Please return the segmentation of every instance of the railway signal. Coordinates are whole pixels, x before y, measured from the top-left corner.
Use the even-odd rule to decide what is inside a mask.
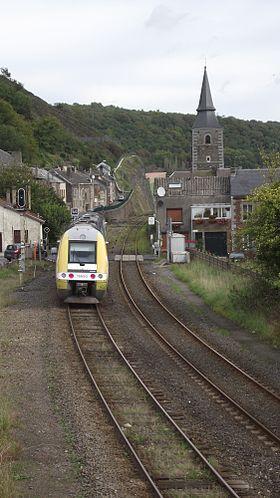
[[[18,194],[17,203],[19,208],[23,209],[25,207],[26,203],[26,193],[24,188],[19,188],[18,190]]]

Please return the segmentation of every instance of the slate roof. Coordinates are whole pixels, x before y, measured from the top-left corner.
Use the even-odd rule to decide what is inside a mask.
[[[200,96],[199,105],[197,109],[197,112],[202,111],[215,111],[215,107],[214,107],[211,95],[209,83],[207,74],[206,65],[204,68],[204,72]]]
[[[31,170],[36,179],[39,179],[54,183],[61,183],[63,180],[59,178],[58,177],[58,176],[47,170],[40,168],[36,167],[32,167]]]
[[[244,197],[250,194],[255,188],[260,186],[265,183],[269,180],[269,171],[266,169],[240,169],[236,171],[235,175],[232,175],[230,179],[231,187],[231,195],[235,197]],[[280,178],[280,168],[277,172],[277,178]]]
[[[212,100],[208,78],[207,74],[206,67],[204,67],[204,72],[201,90],[199,104],[197,110],[197,115],[194,123],[192,128],[222,128],[215,114],[215,108]]]
[[[72,185],[77,185],[82,183],[86,184],[87,183],[91,183],[91,180],[89,175],[81,172],[82,171],[63,171],[59,169],[52,170],[58,177],[64,179],[62,180]]]

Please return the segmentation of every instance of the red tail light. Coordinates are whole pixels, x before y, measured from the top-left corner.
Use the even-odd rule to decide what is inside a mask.
[[[93,272],[90,276],[91,279],[95,279],[95,275]]]
[[[70,279],[74,278],[74,274],[72,273],[70,273],[69,276]]]

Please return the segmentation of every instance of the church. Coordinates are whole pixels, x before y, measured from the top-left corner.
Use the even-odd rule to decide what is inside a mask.
[[[160,222],[163,244],[162,251],[166,249],[166,233],[168,229],[168,224],[172,222],[172,231],[185,235],[186,242],[195,239],[197,247],[220,256],[225,256],[232,250],[232,217],[230,184],[231,180],[231,169],[224,167],[223,129],[217,118],[211,95],[207,72],[205,67],[196,117],[192,129],[192,166],[190,170],[174,171],[169,177],[155,179],[154,190],[157,218]]]

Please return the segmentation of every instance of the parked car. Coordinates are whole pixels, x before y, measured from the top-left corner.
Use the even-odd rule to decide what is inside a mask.
[[[18,259],[21,253],[21,244],[19,243],[15,243],[17,244],[13,244],[7,245],[7,246],[4,252],[4,257],[9,261],[11,261],[13,259]]]
[[[234,262],[243,261],[245,258],[245,254],[241,252],[233,252],[229,254],[229,260]]]

